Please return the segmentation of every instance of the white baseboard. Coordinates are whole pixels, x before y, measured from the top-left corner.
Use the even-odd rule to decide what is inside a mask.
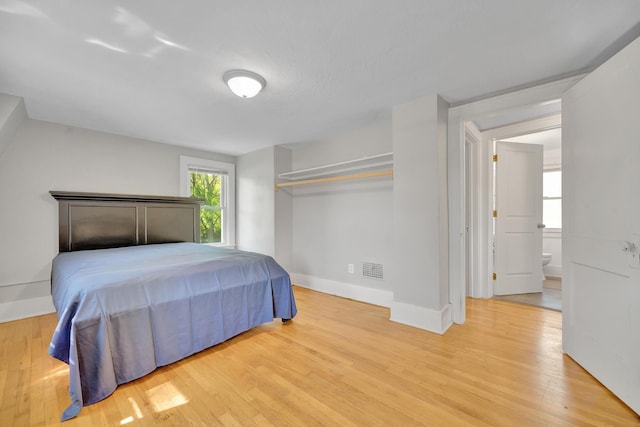
[[[396,322],[442,334],[451,326],[452,322],[450,304],[446,305],[443,309],[438,311],[403,303],[393,301],[393,292],[319,278],[302,274],[290,273],[291,280],[295,285],[317,291],[376,305],[391,308],[391,320]]]
[[[434,310],[410,304],[394,301],[391,306],[391,316],[390,320],[400,323],[434,332],[443,335],[452,323],[451,306],[448,304],[440,310]]]
[[[55,310],[51,296],[42,296],[44,297],[39,297],[2,303],[0,303],[0,322],[6,322],[49,313],[55,312]]]
[[[393,292],[340,282],[315,277],[302,274],[292,273],[290,275],[292,283],[298,286],[329,294],[389,308],[393,300]]]
[[[562,277],[562,266],[560,265],[555,265],[549,264],[543,268],[545,276]]]

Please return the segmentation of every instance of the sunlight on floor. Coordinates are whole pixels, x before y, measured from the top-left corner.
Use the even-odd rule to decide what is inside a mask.
[[[41,381],[45,381],[64,375],[68,373],[68,367],[67,365],[63,365],[58,367],[54,369],[47,375],[42,378]]]
[[[179,391],[178,389],[169,382],[166,382],[147,391],[150,403],[156,413],[159,413],[172,408],[185,404],[189,402]],[[133,411],[135,415],[128,416],[120,421],[120,425],[125,425],[141,419],[144,417],[136,400],[130,397],[128,399]]]
[[[147,394],[155,412],[161,412],[171,408],[185,404],[189,401],[184,395],[180,393],[178,389],[170,382],[166,382],[147,391]]]
[[[138,405],[134,399],[130,397],[128,399],[135,413],[137,419],[142,419],[143,417],[142,413]],[[134,421],[134,417],[130,416],[121,420],[120,425],[124,425],[130,423]]]

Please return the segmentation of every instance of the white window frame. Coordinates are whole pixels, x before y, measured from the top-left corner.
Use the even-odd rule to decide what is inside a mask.
[[[236,243],[235,216],[235,164],[231,163],[199,158],[180,155],[180,195],[187,197],[191,197],[189,175],[190,169],[199,169],[225,172],[227,177],[226,186],[223,190],[223,199],[227,203],[221,202],[222,218],[222,231],[221,242],[217,243],[211,243],[212,246],[235,247]]]

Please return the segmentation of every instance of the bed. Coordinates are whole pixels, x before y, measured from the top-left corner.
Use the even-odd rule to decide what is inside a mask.
[[[297,315],[289,274],[269,256],[199,244],[199,199],[59,192],[51,194],[58,200],[60,228],[59,251],[52,264],[52,297],[58,316],[58,324],[51,340],[49,354],[69,365],[69,390],[72,402],[62,415],[63,421],[77,415],[83,407],[108,397],[119,385],[144,376],[158,367],[169,364],[224,341],[257,325],[280,318],[285,322]]]

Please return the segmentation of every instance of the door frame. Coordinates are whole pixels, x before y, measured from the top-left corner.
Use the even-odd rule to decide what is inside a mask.
[[[465,104],[451,106],[449,110],[447,145],[448,203],[449,237],[449,298],[453,323],[463,324],[466,319],[466,282],[465,273],[467,265],[466,252],[466,204],[465,135],[465,123],[500,117],[506,118],[504,123],[512,123],[543,116],[559,111],[549,111],[549,105],[557,102],[565,91],[586,75],[581,74],[548,83]],[[514,119],[508,122],[509,117]]]
[[[493,284],[490,278],[492,270],[492,243],[489,237],[492,229],[491,206],[491,148],[487,139],[477,128],[473,122],[465,122],[465,154],[466,158],[465,171],[465,218],[466,222],[465,227],[466,234],[465,239],[465,265],[465,281],[469,284],[466,288],[466,296],[477,298],[491,298]]]

